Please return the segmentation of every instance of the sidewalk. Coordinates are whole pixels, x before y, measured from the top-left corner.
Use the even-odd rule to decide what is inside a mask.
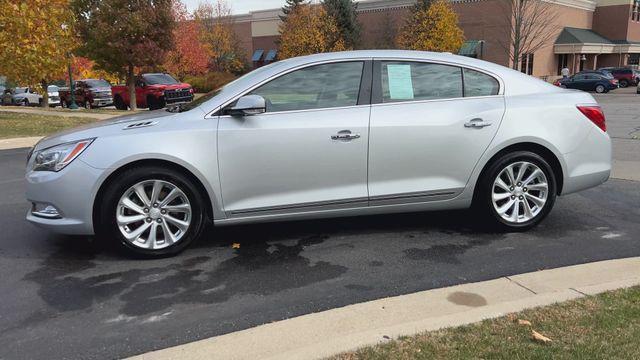
[[[483,282],[467,284],[367,302],[284,320],[233,333],[194,342],[137,356],[132,359],[252,359],[312,359],[324,357],[406,335],[476,322],[529,308],[547,305],[619,288],[640,285],[640,257],[585,264],[506,277]]]
[[[19,148],[24,148],[31,147],[37,143],[42,137],[36,136],[38,137],[9,138],[11,139],[0,139],[0,150],[5,150]]]

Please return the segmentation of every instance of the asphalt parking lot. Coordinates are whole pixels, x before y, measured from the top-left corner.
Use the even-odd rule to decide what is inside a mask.
[[[277,320],[378,298],[550,268],[608,259],[640,256],[640,172],[636,171],[640,159],[640,98],[629,92],[597,96],[607,115],[609,132],[614,140],[615,173],[620,176],[595,189],[559,198],[551,214],[538,228],[526,233],[498,234],[477,232],[470,225],[468,212],[439,212],[241,226],[209,230],[197,245],[175,258],[147,261],[126,259],[89,238],[57,236],[34,227],[23,220],[29,206],[24,199],[23,171],[27,149],[0,150],[0,359],[25,359],[110,358],[126,356],[242,329]],[[240,243],[240,249],[233,249],[231,243]]]

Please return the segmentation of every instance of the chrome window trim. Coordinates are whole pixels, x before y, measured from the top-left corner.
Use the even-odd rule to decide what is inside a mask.
[[[373,59],[370,57],[358,57],[360,58],[338,59],[319,61],[304,64],[284,70],[258,83],[232,96],[220,106],[205,115],[205,119],[210,118],[217,118],[229,115],[214,115],[219,111],[235,101],[239,98],[247,94],[257,88],[267,83],[277,79],[292,72],[313,66],[337,63],[352,62],[365,62]],[[337,107],[331,107],[329,108],[309,109],[299,110],[281,111],[276,113],[287,113],[305,111],[311,111],[331,109],[337,109]],[[370,106],[368,105],[356,105],[348,107],[366,106]],[[267,114],[275,114],[276,112],[260,114],[262,115]]]
[[[462,97],[448,98],[432,99],[424,100],[402,101],[396,102],[382,103],[372,104],[371,107],[394,106],[400,105],[415,104],[428,103],[437,102],[460,101],[472,100],[476,99],[497,98],[503,98],[503,95],[488,95],[486,96]]]
[[[295,110],[282,111],[272,112],[266,112],[261,114],[255,115],[251,116],[260,116],[260,117],[268,115],[275,115],[288,114],[303,113],[317,111],[321,111],[340,110],[356,108],[362,108],[369,107],[371,104],[366,104],[362,105],[356,105],[336,107],[320,108],[311,109]],[[217,115],[218,118],[229,118],[234,116],[228,115]]]

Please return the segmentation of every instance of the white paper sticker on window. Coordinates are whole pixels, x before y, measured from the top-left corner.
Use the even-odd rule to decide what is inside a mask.
[[[387,64],[387,70],[388,80],[390,99],[397,100],[410,100],[414,99],[414,94],[411,73],[411,65]]]

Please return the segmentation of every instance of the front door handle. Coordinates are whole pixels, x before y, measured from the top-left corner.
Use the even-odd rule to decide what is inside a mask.
[[[489,126],[493,123],[488,122],[485,122],[483,119],[479,118],[475,118],[464,124],[465,129],[466,128],[483,128]]]
[[[352,134],[350,130],[341,130],[343,131],[339,131],[336,135],[332,135],[331,138],[333,140],[347,141],[360,138],[360,134]]]

